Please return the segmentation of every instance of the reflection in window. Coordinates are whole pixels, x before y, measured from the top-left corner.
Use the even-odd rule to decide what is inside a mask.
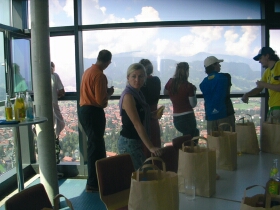
[[[3,32],[0,32],[0,101],[1,101],[5,100],[6,92],[6,84],[5,80],[6,76],[5,71],[5,64],[4,60],[5,62],[4,53],[4,43]]]
[[[11,3],[10,5],[10,0],[1,0],[0,3],[0,24],[2,24],[10,26],[10,11],[11,11],[10,7]]]
[[[224,1],[218,0],[198,0],[194,1],[178,0],[174,1],[166,0],[128,0],[124,1],[106,0],[100,0],[98,1],[82,1],[82,21],[83,25],[94,24],[119,23],[134,22],[168,21],[205,20],[238,19],[260,19],[260,0],[228,0]]]
[[[14,92],[31,91],[32,89],[32,81],[31,76],[32,78],[31,66],[30,41],[25,39],[14,39],[16,38],[12,39],[12,60],[13,64],[14,80]]]
[[[51,61],[54,62],[55,66],[55,72],[59,75],[64,86],[65,91],[68,92],[76,92],[76,78],[75,57],[75,53],[74,36],[60,36],[58,37],[51,37],[50,40],[50,45]]]
[[[151,60],[154,67],[154,75],[161,78],[162,90],[169,78],[173,77],[177,63],[184,61],[189,63],[190,67],[190,81],[198,87],[201,81],[206,77],[203,61],[208,56],[213,55],[225,61],[221,63],[221,72],[231,73],[233,85],[231,89],[232,92],[243,92],[251,90],[255,87],[255,81],[261,77],[261,68],[258,62],[252,59],[259,51],[261,44],[261,34],[260,27],[256,26],[213,26],[209,27],[179,27],[128,29],[89,31],[83,32],[84,68],[86,69],[95,63],[99,49],[108,49],[113,53],[112,62],[104,72],[107,76],[108,80],[113,82],[115,89],[115,95],[119,95],[126,84],[126,72],[129,65],[136,62],[139,62],[141,58],[147,58]],[[200,93],[199,87],[197,92]]]

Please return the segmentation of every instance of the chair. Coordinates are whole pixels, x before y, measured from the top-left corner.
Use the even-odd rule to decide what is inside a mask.
[[[96,161],[96,169],[99,186],[100,197],[103,202],[106,206],[108,210],[123,210],[128,208],[128,201],[129,197],[131,180],[131,176],[134,171],[133,163],[130,154],[122,154],[106,158],[101,159]]]
[[[45,208],[49,208],[51,209],[53,208],[51,203],[49,199],[43,184],[40,183],[33,186],[29,187],[18,193],[14,195],[5,202],[5,209],[8,210],[36,210]]]
[[[182,144],[186,141],[188,141],[192,139],[192,136],[190,135],[183,135],[185,136],[180,136],[173,139],[172,142],[173,146],[177,151],[182,148]],[[191,144],[190,142],[184,145],[190,146]]]
[[[18,193],[14,195],[5,202],[5,209],[8,210],[34,210],[49,209],[53,209],[53,208],[43,184],[40,183],[33,186],[31,186]],[[59,209],[59,204],[61,196],[62,197],[64,197],[67,205],[71,210],[73,210],[73,207],[71,201],[67,199],[64,195],[60,194],[59,194],[54,197],[54,209]]]
[[[179,153],[179,149],[182,148],[182,143],[188,140],[190,140],[193,138],[189,135],[187,135],[183,136],[177,137],[172,140],[172,146],[167,146],[162,148],[162,155],[160,156],[159,157],[165,162],[166,166],[166,171],[172,171],[176,173],[177,173],[178,169],[178,163]],[[160,168],[162,171],[162,165],[160,162],[156,161],[155,162],[154,164]],[[189,144],[188,143],[184,145],[191,145]]]
[[[178,153],[173,146],[167,146],[162,148],[162,154],[163,155],[159,156],[165,163],[166,167],[166,171],[172,171],[176,173],[177,173],[178,167]],[[154,161],[154,163],[159,169],[163,170],[162,167],[162,163],[158,161]]]

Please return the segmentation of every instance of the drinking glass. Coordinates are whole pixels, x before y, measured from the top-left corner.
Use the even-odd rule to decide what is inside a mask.
[[[192,177],[187,177],[184,179],[184,183],[185,193],[187,200],[194,200],[195,198],[195,177],[191,176]]]

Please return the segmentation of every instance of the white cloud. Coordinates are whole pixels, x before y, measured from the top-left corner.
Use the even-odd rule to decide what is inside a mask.
[[[210,47],[212,42],[220,39],[223,29],[223,27],[218,26],[212,27],[208,26],[210,27],[192,27],[190,30],[190,34],[181,37],[180,40],[179,47],[177,50],[177,54],[184,56],[194,55],[195,54],[201,52],[211,52],[211,51]]]
[[[66,12],[67,16],[72,17],[74,17],[74,11],[73,4],[73,0],[67,0],[65,6],[63,8],[64,11]]]
[[[152,7],[143,7],[141,13],[141,14],[135,16],[136,21],[139,22],[158,21],[160,21],[159,14],[157,10],[156,10]]]
[[[258,29],[258,27],[254,26],[241,26],[241,33],[238,33],[233,30],[237,29],[234,27],[231,29],[226,31],[224,35],[225,39],[226,39],[225,44],[225,49],[227,53],[231,54],[240,55],[238,56],[252,57],[255,53],[256,52],[252,52],[252,46],[253,40],[254,42],[257,37]]]
[[[274,49],[272,50],[275,50],[277,55],[280,56],[280,38],[279,40],[280,34],[280,30],[270,30],[270,47]]]

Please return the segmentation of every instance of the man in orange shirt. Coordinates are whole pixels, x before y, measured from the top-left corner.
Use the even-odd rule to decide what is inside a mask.
[[[98,192],[98,182],[96,173],[95,162],[98,160],[106,157],[106,152],[105,145],[104,136],[106,121],[105,114],[103,109],[108,105],[108,100],[114,91],[114,87],[107,88],[108,81],[106,75],[103,74],[103,71],[108,67],[111,62],[112,55],[110,51],[106,50],[101,50],[98,55],[96,63],[94,64],[84,72],[81,83],[80,94],[80,107],[78,111],[79,120],[88,138],[88,148],[87,146],[88,160],[87,164],[88,168],[88,176],[86,188],[86,192]]]

